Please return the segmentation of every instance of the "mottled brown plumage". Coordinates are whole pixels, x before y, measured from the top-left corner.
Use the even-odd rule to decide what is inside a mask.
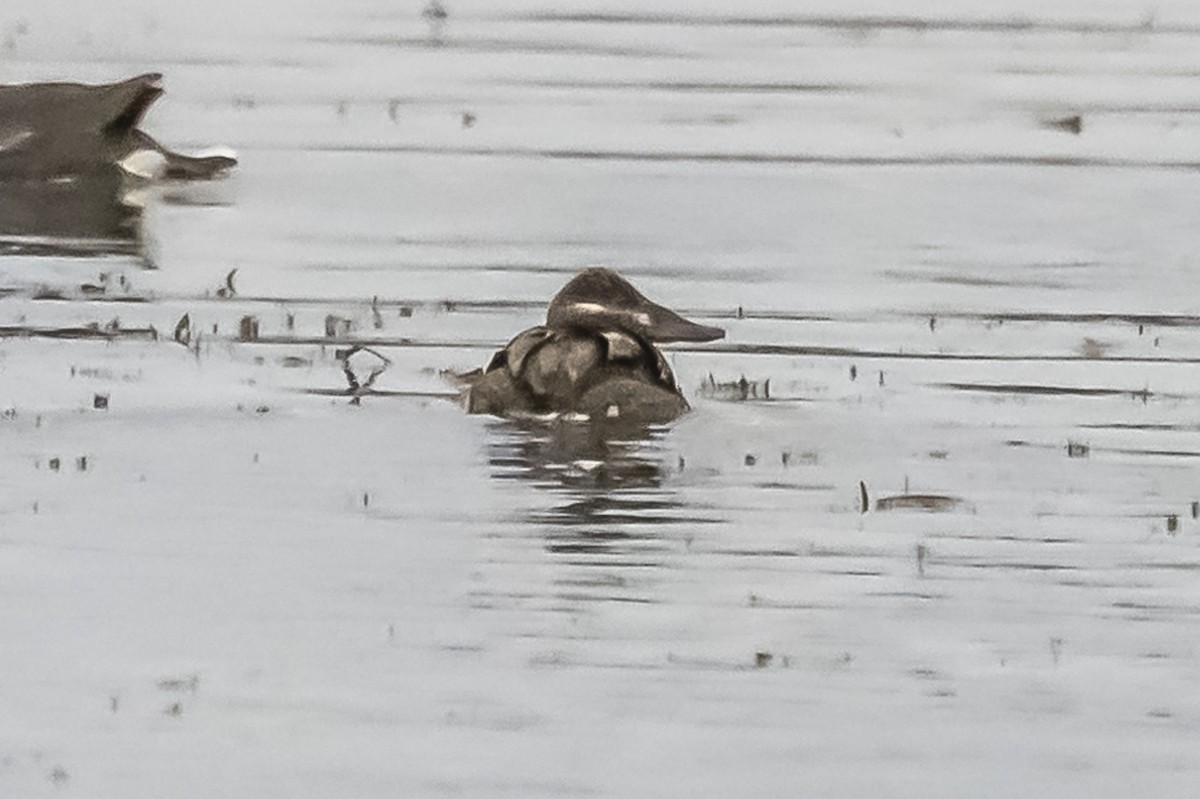
[[[594,419],[615,418],[656,423],[674,420],[689,408],[677,385],[673,373],[654,343],[666,341],[706,341],[723,337],[724,330],[692,323],[670,310],[651,302],[611,269],[591,268],[579,274],[554,297],[548,308],[546,325],[523,331],[498,352],[469,389],[468,411],[508,417],[552,413],[574,413]]]

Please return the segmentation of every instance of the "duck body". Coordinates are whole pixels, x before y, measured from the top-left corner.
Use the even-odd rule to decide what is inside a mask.
[[[90,175],[124,165],[132,156],[149,155],[155,163],[152,177],[199,179],[214,178],[236,165],[236,159],[227,155],[189,156],[169,150],[137,127],[145,113],[162,92],[159,74],[146,74],[113,84],[39,83],[0,86],[0,180],[60,180]]]
[[[616,418],[661,424],[675,419],[690,408],[655,341],[706,341],[724,336],[723,330],[696,324],[646,299],[612,270],[595,268],[583,271],[550,302],[546,324],[522,332],[496,353],[470,387],[467,400],[468,412],[510,417],[557,413],[584,416],[592,420]]]

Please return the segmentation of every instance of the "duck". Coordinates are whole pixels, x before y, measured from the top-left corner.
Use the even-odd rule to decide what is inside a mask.
[[[211,179],[226,173],[236,165],[236,158],[227,154],[188,156],[166,148],[138,127],[146,111],[163,92],[160,73],[148,73],[115,83],[95,84],[59,82],[0,85],[0,181],[25,180],[68,181],[118,167],[141,177],[175,179]]]
[[[577,274],[549,301],[545,324],[521,332],[493,355],[486,367],[471,376],[465,402],[469,413],[515,418],[552,414],[571,415],[592,420],[611,419],[653,424],[672,422],[690,408],[657,344],[671,342],[705,342],[723,338],[725,330],[693,322],[643,296],[635,287],[612,269],[594,266]]]

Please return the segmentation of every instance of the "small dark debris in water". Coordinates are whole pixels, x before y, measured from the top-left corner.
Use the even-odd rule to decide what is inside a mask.
[[[219,327],[218,323],[214,323],[211,330],[213,335],[218,335],[219,331]]]
[[[753,607],[757,607],[759,603],[759,599],[757,595],[751,592],[748,597],[748,606]]]
[[[916,555],[918,575],[922,577],[925,576],[925,565],[927,560],[928,552],[927,547],[922,543],[918,543],[916,546]]]
[[[948,456],[948,452],[944,450],[933,450],[928,453],[928,455],[931,459],[938,460],[945,460]]]
[[[849,371],[849,375],[852,382],[856,380],[857,376],[857,370],[856,365],[851,365]]]
[[[346,117],[348,114],[349,106],[348,101],[342,100],[338,102],[336,109],[337,115],[342,118]]]
[[[754,454],[747,453],[744,457],[744,462],[745,466],[750,467],[755,466],[757,462],[757,458]]]
[[[1200,502],[1194,500],[1191,504],[1191,515],[1193,519],[1200,518]]]
[[[394,122],[398,122],[398,113],[400,105],[400,99],[392,98],[388,100],[387,111],[389,119]]]
[[[93,397],[93,408],[99,410],[106,410],[109,406],[109,395],[96,393]]]
[[[875,507],[876,511],[907,510],[917,510],[933,512],[941,512],[953,510],[962,504],[962,500],[953,496],[930,494],[910,494],[906,493],[889,497],[882,497],[876,500]]]
[[[370,347],[355,346],[348,349],[335,351],[335,357],[341,363],[343,372],[348,384],[348,391],[352,396],[352,404],[360,404],[362,395],[369,391],[378,377],[391,366],[392,361]]]
[[[929,320],[929,328],[932,333],[936,330],[937,320],[935,316],[931,316]]]
[[[242,316],[239,322],[239,329],[238,340],[244,342],[252,342],[257,340],[259,336],[259,320],[253,315]]]
[[[791,453],[787,451],[781,451],[781,465],[785,467],[789,465]]]
[[[279,360],[279,364],[285,368],[303,368],[312,366],[312,360],[298,356],[285,356]]]
[[[1057,637],[1052,637],[1049,641],[1050,649],[1053,663],[1056,667],[1059,663],[1061,658],[1064,639]]]
[[[4,408],[4,412],[0,415],[4,420],[8,421],[16,419],[17,415],[17,411],[15,407]]]
[[[38,501],[34,501],[32,505],[32,511],[34,515],[38,515],[40,507]]]
[[[382,329],[384,325],[383,319],[378,307],[378,296],[374,296],[372,300],[371,307],[373,326],[376,330]]]
[[[717,382],[710,372],[706,381],[700,385],[698,392],[701,396],[708,398],[729,401],[744,401],[770,398],[770,378],[763,381],[749,380],[743,375],[737,381]]]
[[[1112,349],[1112,345],[1108,343],[1089,337],[1085,337],[1078,350],[1083,358],[1093,360],[1104,358],[1108,351]]]
[[[104,294],[106,291],[106,286],[88,283],[80,284],[80,292],[86,296],[96,296]]]
[[[262,415],[270,412],[269,406],[265,405],[258,405],[255,410],[256,414]]]
[[[477,118],[475,114],[465,110],[461,115],[461,128],[468,129],[475,125]]]
[[[1079,135],[1083,129],[1083,119],[1081,115],[1072,115],[1066,117],[1047,119],[1043,120],[1041,124],[1043,128],[1062,131],[1075,135]]]
[[[743,307],[739,305],[737,309],[736,316],[737,319],[744,319],[744,311]]]
[[[1089,456],[1090,448],[1088,444],[1080,442],[1068,441],[1067,448],[1067,453],[1069,458],[1085,458]]]
[[[884,371],[880,369],[878,377],[878,385],[882,388],[885,384],[885,378]]]
[[[421,14],[422,18],[431,23],[441,23],[448,19],[449,13],[439,0],[429,0]]]
[[[76,466],[77,470],[82,472],[87,471],[88,465],[88,460],[87,456],[79,456],[76,460]]]
[[[285,325],[286,329],[290,332],[294,332],[295,326],[295,315],[291,312],[287,312],[285,319]]]
[[[36,290],[31,298],[34,300],[63,300],[67,298],[61,291],[43,286]]]
[[[252,463],[257,465],[260,461],[260,454],[256,451],[252,456]]]
[[[1174,714],[1169,710],[1162,708],[1156,708],[1148,711],[1146,715],[1150,718],[1163,719],[1167,719],[1172,718]]]
[[[351,320],[331,314],[325,316],[324,326],[325,336],[328,338],[344,338],[350,336],[352,325]]]
[[[755,668],[762,669],[768,667],[773,660],[773,653],[760,651],[755,653]]]
[[[369,491],[362,494],[362,504],[365,509],[369,507],[370,499]]]
[[[183,692],[194,693],[198,690],[200,682],[200,678],[198,674],[191,674],[186,677],[174,678],[165,678],[157,682],[157,688],[162,691],[169,692]]]
[[[1140,336],[1144,334],[1144,324],[1139,324],[1138,327],[1138,335]]]
[[[1155,337],[1153,341],[1153,347],[1158,348],[1160,345],[1160,337]]]
[[[394,640],[395,634],[395,627],[394,623],[389,623],[387,626],[387,640],[390,641]]]
[[[1166,527],[1168,534],[1175,534],[1178,530],[1178,516],[1173,514],[1167,516],[1166,523]]]
[[[62,786],[67,784],[70,780],[70,775],[61,765],[57,765],[49,772],[48,779],[57,786]]]
[[[236,289],[234,283],[234,279],[239,269],[234,268],[226,275],[224,285],[217,290],[217,296],[221,298],[231,298],[236,296]]]
[[[678,459],[678,471],[682,473],[685,468],[685,459],[681,454]]]
[[[867,513],[870,507],[868,491],[864,481],[860,481],[859,485],[860,493],[860,513],[863,514]]]
[[[61,461],[59,457],[49,458],[48,467],[53,471],[59,471],[61,466]]]
[[[399,316],[403,318],[408,318],[412,317],[413,313],[413,308],[410,306],[401,306],[399,309]]]
[[[173,336],[174,341],[188,347],[191,342],[191,325],[190,314],[186,313],[179,319],[174,329]]]
[[[181,702],[175,702],[163,711],[165,715],[175,718],[181,718],[183,711],[183,707]]]
[[[110,712],[114,714],[118,713],[120,701],[119,695],[115,694],[109,695],[109,700]]]

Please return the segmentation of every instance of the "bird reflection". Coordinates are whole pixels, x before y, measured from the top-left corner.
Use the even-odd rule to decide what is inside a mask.
[[[611,423],[580,423],[564,421],[541,423],[496,420],[490,432],[489,459],[494,479],[524,481],[559,498],[550,508],[530,509],[524,520],[543,527],[548,551],[564,554],[645,555],[669,548],[663,537],[666,526],[712,521],[692,514],[668,485],[663,442],[667,428]]]
[[[119,168],[115,167],[60,180],[24,180],[0,181],[0,254],[49,255],[76,257],[104,255],[143,257],[142,208],[129,200],[130,180]]]

